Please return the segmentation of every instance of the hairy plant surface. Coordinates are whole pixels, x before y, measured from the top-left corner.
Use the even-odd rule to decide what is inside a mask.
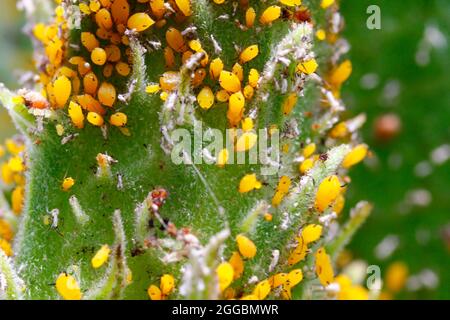
[[[339,117],[345,109],[340,98],[340,87],[351,74],[351,63],[342,56],[349,48],[339,36],[343,23],[335,1],[302,1],[114,0],[89,1],[57,1],[52,15],[46,15],[47,1],[30,14],[30,31],[36,44],[37,81],[16,93],[1,88],[0,98],[20,131],[20,135],[10,140],[2,169],[5,199],[1,219],[4,224],[0,256],[1,293],[7,298],[46,299],[152,299],[181,298],[204,299],[229,298],[261,299],[270,298],[369,298],[368,293],[345,276],[335,276],[334,260],[369,213],[371,206],[363,201],[354,209],[349,222],[340,221],[339,215],[343,208],[347,169],[364,159],[368,147],[358,142],[357,129],[364,123],[364,116],[343,121]],[[228,146],[210,149],[212,129],[218,129]],[[266,139],[269,143],[267,159],[250,164],[249,153],[264,150]],[[187,135],[191,144],[180,144],[183,135]],[[235,164],[238,157],[247,158],[245,164]],[[177,156],[187,163],[176,163]]]

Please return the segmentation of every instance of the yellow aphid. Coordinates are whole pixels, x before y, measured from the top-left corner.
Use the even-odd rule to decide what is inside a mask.
[[[256,13],[254,9],[255,8],[249,7],[246,11],[245,17],[246,25],[248,28],[252,28],[254,25],[254,24],[256,17]]]
[[[79,285],[74,277],[65,273],[61,273],[56,280],[56,289],[61,296],[66,300],[80,300],[82,296],[82,294]]]
[[[101,5],[99,1],[95,0],[91,0],[89,4],[89,7],[91,11],[96,12],[99,10]]]
[[[114,44],[119,44],[121,43],[125,45],[125,46],[129,46],[130,44],[130,40],[128,36],[126,35],[121,35],[123,36],[119,39],[121,40],[117,42]],[[130,56],[129,53],[129,49],[131,48],[127,48],[126,52],[127,56],[131,57]],[[113,42],[112,39],[111,42]]]
[[[257,253],[257,249],[254,243],[250,239],[245,236],[240,234],[236,238],[236,240],[240,254],[245,258],[249,258],[249,259],[253,258],[256,254]]]
[[[285,283],[288,279],[288,274],[286,273],[279,273],[274,275],[269,278],[269,282],[272,288],[276,288]]]
[[[206,70],[203,68],[199,68],[195,70],[195,71],[191,81],[192,85],[194,88],[200,86],[203,82],[206,76]]]
[[[366,156],[368,152],[368,146],[364,144],[360,144],[354,148],[347,154],[342,163],[343,168],[349,168],[361,162]]]
[[[104,40],[109,40],[111,37],[111,42],[114,42],[112,41],[112,37],[113,33],[112,32],[105,29],[99,28],[96,31],[96,36],[101,39]]]
[[[285,196],[285,193],[280,192],[276,191],[274,195],[271,202],[272,204],[272,206],[277,207],[280,205]]]
[[[53,84],[54,96],[55,98],[56,106],[60,108],[64,107],[68,100],[71,94],[72,90],[72,84],[70,80],[65,76],[61,76],[57,78]]]
[[[100,66],[105,64],[107,59],[107,55],[105,50],[101,48],[95,48],[91,53],[91,59],[93,63]]]
[[[252,294],[251,295],[247,295],[242,297],[240,300],[259,300],[258,297]]]
[[[151,94],[157,93],[161,88],[159,84],[153,83],[155,84],[150,84],[146,86],[146,93]]]
[[[316,35],[317,39],[321,41],[325,40],[326,38],[326,31],[323,29],[319,29],[318,31],[317,29]]]
[[[315,267],[316,273],[319,278],[321,284],[325,287],[327,286],[334,281],[334,273],[330,258],[328,254],[326,252],[325,248],[321,247],[322,248],[319,248],[315,255]]]
[[[209,57],[208,53],[204,50],[203,49],[200,51],[204,56],[204,57],[200,62],[201,66],[206,67],[208,65],[209,61]]]
[[[80,129],[84,127],[84,117],[81,106],[74,102],[70,102],[68,110],[69,115],[72,121],[72,122],[76,128]]]
[[[292,300],[292,294],[290,284],[289,286],[288,281],[287,281],[282,285],[281,296],[283,300]]]
[[[230,265],[233,267],[234,273],[234,279],[237,279],[241,277],[243,273],[244,269],[244,262],[239,252],[234,251],[232,255],[229,260]]]
[[[285,115],[289,115],[292,111],[297,103],[298,99],[298,97],[297,93],[291,93],[286,99],[283,104],[283,114]]]
[[[214,3],[218,4],[222,4],[226,1],[224,0],[213,0],[214,2]]]
[[[93,112],[89,112],[87,116],[87,118],[88,122],[95,126],[102,126],[104,123],[103,117],[97,113]]]
[[[201,108],[207,110],[214,104],[214,94],[211,89],[212,88],[205,86],[207,87],[202,88],[197,97],[197,100]]]
[[[299,169],[302,174],[304,174],[310,170],[314,165],[314,159],[310,158],[309,158],[305,160],[300,164]]]
[[[262,14],[260,18],[260,23],[263,24],[269,24],[278,19],[281,15],[281,7],[274,5],[273,6],[269,6]]]
[[[219,82],[222,88],[228,91],[228,92],[235,93],[240,91],[241,89],[241,82],[237,76],[231,72],[225,71],[221,71],[219,78]]]
[[[317,70],[318,66],[318,64],[316,60],[315,59],[311,59],[311,60],[300,62],[297,66],[297,72],[299,73],[303,73],[309,75],[313,73]]]
[[[306,256],[308,252],[308,248],[305,242],[303,241],[299,241],[299,243],[295,249],[291,252],[288,258],[288,265],[291,266],[295,265],[296,264],[305,259]]]
[[[156,22],[152,19],[151,19],[149,15],[141,12],[142,13],[136,13],[134,14],[128,19],[127,24],[128,28],[132,30],[136,30],[136,31],[140,32],[144,31],[154,24]]]
[[[199,40],[198,39],[194,39],[194,40],[189,41],[188,46],[189,44],[189,48],[196,52],[200,52],[202,50],[202,46]]]
[[[222,262],[216,269],[216,273],[218,278],[219,288],[222,293],[232,282],[234,278],[234,271],[233,267],[230,263],[226,262]]]
[[[280,0],[280,4],[281,3],[288,6],[297,6],[301,5],[302,0]]]
[[[316,144],[314,143],[310,143],[304,148],[302,153],[303,155],[303,157],[308,158],[312,155],[313,155],[316,150]]]
[[[335,201],[335,202],[332,209],[334,213],[335,212],[338,216],[341,213],[345,205],[345,197],[341,194],[339,194],[339,195]]]
[[[168,92],[164,92],[166,91],[162,92],[161,91],[160,98],[162,101],[167,101],[168,96],[169,96]]]
[[[147,291],[148,295],[151,300],[162,300],[162,294],[161,289],[154,285],[150,285]]]
[[[24,199],[24,188],[20,186],[17,186],[13,191],[11,197],[11,206],[14,213],[18,215],[19,214],[22,212],[23,205]]]
[[[369,294],[367,289],[362,286],[358,285],[352,285],[352,286],[344,290],[343,292],[341,291],[338,296],[339,300],[369,300]],[[379,297],[380,301],[381,300],[383,298]]]
[[[88,15],[92,12],[91,11],[88,4],[84,3],[80,3],[79,6],[80,11],[84,14],[87,15]]]
[[[282,193],[284,194],[288,193],[291,183],[291,179],[287,176],[282,176],[279,181],[277,188],[277,191]]]
[[[164,57],[167,69],[168,68],[173,68],[175,65],[175,57],[173,49],[169,47],[165,47],[167,48],[164,48]]]
[[[256,175],[257,174],[247,174],[241,179],[239,187],[239,192],[242,193],[246,193],[251,191],[255,189],[260,189],[262,186],[261,182],[257,180]]]
[[[121,112],[117,112],[113,114],[112,114],[110,118],[110,123],[114,126],[118,127],[122,127],[126,125],[127,123],[127,115]]]
[[[126,77],[127,76],[130,74],[131,70],[130,66],[127,63],[123,62],[118,62],[115,67],[115,68],[119,75]]]
[[[92,72],[90,72],[84,76],[83,81],[83,86],[85,93],[87,93],[94,96],[96,93],[98,85],[98,79],[96,75]]]
[[[167,21],[167,20],[163,18],[163,19],[160,20],[155,23],[155,27],[159,29],[162,29],[165,25],[166,27]]]
[[[269,222],[271,222],[273,219],[273,215],[269,213],[265,213],[264,215],[264,219]]]
[[[219,167],[223,167],[228,161],[229,157],[229,153],[227,149],[222,149],[219,153],[217,157],[217,159],[216,163]]]
[[[175,0],[176,3],[181,12],[187,17],[192,15],[191,6],[191,0]]]
[[[2,179],[5,184],[10,184],[14,182],[14,177],[13,173],[6,162],[1,165],[1,175]]]
[[[0,238],[2,238],[6,240],[6,241],[10,241],[13,237],[13,231],[11,226],[9,222],[4,219],[0,219]]]
[[[236,143],[235,148],[236,152],[244,152],[249,150],[253,148],[256,144],[258,136],[253,132],[244,132],[238,139]]]
[[[173,49],[178,52],[185,52],[188,48],[183,37],[183,36],[180,31],[172,27],[171,27],[167,30],[166,35],[166,40],[169,46]]]
[[[213,80],[214,80],[218,79],[222,71],[223,71],[224,65],[221,59],[219,58],[215,58],[217,59],[212,60],[210,64],[210,75]]]
[[[386,275],[386,286],[391,292],[396,293],[403,289],[406,283],[409,272],[408,268],[406,264],[402,262],[395,262],[389,266]]]
[[[111,107],[112,107],[115,102],[116,98],[116,91],[115,87],[111,84],[106,82],[103,82],[100,86],[99,90],[98,91],[98,98],[100,102],[101,103],[106,106]]]
[[[96,13],[95,18],[97,24],[100,28],[104,29],[109,30],[112,28],[113,24],[112,18],[110,13],[107,9],[103,8]]]
[[[231,126],[237,126],[241,120],[243,115],[244,109],[245,100],[241,92],[232,95],[229,99],[229,106],[227,114],[227,117],[229,121]]]
[[[232,287],[228,287],[227,290],[226,288],[222,294],[222,296],[224,300],[234,300],[236,296],[236,290],[233,288]]]
[[[347,127],[347,126],[346,122],[339,122],[330,132],[330,137],[336,139],[340,139],[344,138],[349,134],[349,130]]]
[[[128,20],[130,10],[130,6],[127,0],[114,0],[114,1],[111,6],[111,13],[113,17],[114,22],[118,25],[126,25]]]
[[[230,116],[235,117],[240,117],[242,114],[245,104],[245,99],[242,93],[243,92],[239,92],[232,94],[229,98],[229,112]]]
[[[290,271],[287,277],[286,285],[290,286],[291,288],[295,286],[303,280],[303,273],[301,269],[297,269]]]
[[[64,179],[62,183],[62,187],[63,191],[68,191],[72,188],[75,183],[75,181],[72,177],[68,177]]]
[[[252,118],[248,117],[242,121],[242,129],[244,132],[249,131],[253,129],[254,125]]]
[[[336,199],[340,193],[341,189],[341,185],[339,179],[336,175],[327,177],[323,180],[319,186],[317,193],[316,192],[315,206],[318,211],[321,212],[325,211]]]
[[[63,75],[69,78],[74,78],[72,77],[76,76],[76,72],[70,68],[64,66],[64,67],[59,68],[57,73],[61,75]]]
[[[189,50],[185,51],[182,55],[182,64],[186,64],[187,61],[191,58],[194,53],[192,51]]]
[[[244,96],[247,100],[251,100],[253,98],[254,92],[254,88],[252,86],[248,85],[246,85],[243,90],[243,94]]]
[[[339,286],[338,300],[369,300],[369,295],[366,289],[359,285],[352,285],[352,280],[346,275],[341,274],[336,277],[334,283],[337,283]]]
[[[25,167],[24,163],[21,157],[19,156],[14,156],[9,159],[8,164],[9,169],[13,172],[20,172],[24,171]]]
[[[164,0],[150,0],[150,6],[153,13],[158,19],[160,19],[164,16],[166,9],[164,4]]]
[[[228,92],[224,89],[222,89],[216,92],[216,97],[217,101],[222,102],[227,102],[229,100],[230,96]]]
[[[99,268],[107,261],[110,254],[111,250],[107,244],[105,244],[99,249],[91,260],[91,263],[92,267],[96,269]]]
[[[254,59],[259,53],[259,49],[258,45],[252,45],[244,49],[240,55],[240,62],[243,64],[248,62]]]
[[[352,72],[352,64],[350,60],[346,60],[340,64],[337,68],[333,70],[328,78],[328,81],[333,87],[338,88],[349,78]]]
[[[84,47],[90,52],[92,51],[100,45],[99,42],[95,36],[95,35],[89,32],[82,32],[81,35],[81,42]],[[79,62],[74,64],[80,64],[81,61],[76,61]],[[73,61],[75,61],[71,59],[71,62],[72,63],[75,63]]]
[[[260,77],[259,73],[256,69],[252,69],[249,71],[248,80],[249,85],[255,88],[258,86],[259,79]]]
[[[13,252],[12,247],[10,243],[4,239],[0,238],[0,250],[4,250],[2,251],[6,254],[5,255],[9,257],[13,255]]]
[[[252,293],[252,295],[253,295],[257,296],[259,300],[262,300],[266,298],[269,294],[271,290],[271,286],[268,280],[263,280],[257,284]]]
[[[169,295],[173,290],[175,286],[175,280],[173,276],[169,274],[164,274],[161,278],[160,284],[160,288],[163,295]]]
[[[244,73],[243,67],[238,63],[235,63],[232,68],[232,73],[236,75],[238,78],[241,83],[243,81]]]
[[[109,45],[105,47],[105,51],[107,54],[107,61],[112,62],[117,62],[119,61],[121,57],[121,53],[120,48],[116,45]]]
[[[91,71],[91,67],[90,63],[86,62],[83,63],[78,65],[78,73],[82,76],[86,75],[87,73]]]
[[[176,89],[179,83],[180,79],[178,72],[173,71],[169,71],[164,73],[163,73],[161,77],[160,78],[160,85],[162,90],[167,91],[172,91]]]
[[[17,105],[19,104],[23,104],[25,103],[25,99],[21,96],[16,96],[12,98],[12,102]]]
[[[321,2],[321,6],[324,10],[325,9],[329,7],[334,4],[335,0],[322,0]]]
[[[306,244],[308,244],[318,240],[321,237],[322,233],[322,229],[323,229],[321,225],[313,224],[311,224],[303,228],[301,235],[303,240]]]

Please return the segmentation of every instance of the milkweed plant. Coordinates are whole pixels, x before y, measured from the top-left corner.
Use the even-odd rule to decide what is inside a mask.
[[[352,72],[352,63],[345,57],[350,46],[339,34],[345,24],[335,0],[37,0],[23,1],[28,23],[25,28],[34,45],[35,71],[17,92],[0,87],[0,99],[19,131],[1,146],[0,277],[0,297],[9,299],[369,299],[377,296],[345,274],[337,261],[353,234],[369,215],[372,206],[363,200],[352,209],[345,207],[345,192],[351,181],[347,171],[371,153],[357,134],[365,119],[364,114],[349,119],[339,91]]]

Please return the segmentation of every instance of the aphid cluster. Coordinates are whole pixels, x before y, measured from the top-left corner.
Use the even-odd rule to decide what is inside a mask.
[[[202,115],[218,105],[226,105],[225,117],[233,139],[233,150],[221,149],[215,157],[217,167],[222,168],[227,164],[231,152],[247,152],[256,146],[259,138],[254,129],[258,124],[257,102],[266,103],[272,90],[278,94],[281,101],[279,110],[284,122],[282,174],[276,179],[261,177],[252,172],[241,175],[235,187],[236,196],[247,197],[270,188],[270,198],[266,210],[257,215],[264,225],[276,225],[276,233],[289,230],[291,218],[286,207],[293,204],[291,200],[311,178],[314,169],[325,165],[329,159],[329,146],[355,141],[355,132],[361,121],[353,119],[338,122],[338,113],[341,109],[340,89],[352,72],[351,62],[334,56],[329,67],[321,64],[312,49],[309,33],[293,33],[274,49],[263,71],[255,67],[265,47],[256,42],[241,47],[235,43],[236,54],[232,62],[223,55],[222,45],[211,34],[209,39],[199,39],[196,26],[191,24],[194,7],[190,0],[80,0],[75,5],[81,16],[81,30],[69,28],[67,16],[72,9],[67,2],[56,0],[55,19],[51,24],[37,24],[32,32],[44,49],[44,55],[38,61],[40,92],[22,92],[18,101],[33,110],[59,110],[60,115],[66,112],[74,129],[82,129],[87,123],[105,130],[107,124],[118,128],[123,134],[128,135],[126,108],[122,108],[132,94],[119,95],[134,68],[130,41],[135,40],[155,50],[162,49],[166,71],[146,85],[145,92],[150,95],[159,94],[162,103],[169,105],[183,83],[183,72],[189,71],[188,84],[194,95],[183,99],[196,103],[196,113]],[[369,153],[367,144],[355,144],[336,170],[312,184],[311,203],[307,209],[311,221],[295,229],[296,239],[282,248],[277,248],[269,270],[260,278],[250,275],[252,263],[262,255],[257,238],[247,231],[235,234],[227,259],[222,258],[213,271],[220,297],[228,299],[238,298],[252,300],[271,298],[292,299],[292,289],[307,278],[314,277],[325,289],[339,285],[338,298],[366,298],[368,293],[343,275],[336,276],[329,256],[322,241],[324,233],[328,232],[329,221],[337,218],[345,204],[344,195],[349,178],[345,176],[347,169],[361,162]],[[217,19],[236,19],[235,24],[242,32],[253,31],[257,33],[278,23],[289,21],[293,29],[311,30],[316,27],[315,38],[333,45],[338,42],[339,25],[329,20],[329,25],[316,26],[310,11],[297,0],[262,1],[252,6],[252,1],[242,0],[235,2],[233,14],[224,14]],[[136,250],[161,247],[164,242],[172,250],[166,260],[178,261],[187,257],[189,249],[201,245],[189,246],[190,227],[177,229],[174,223],[162,217],[161,211],[169,192],[162,187],[152,190],[145,200],[145,237]],[[11,202],[13,211],[18,214],[22,211],[25,162],[22,142],[8,139],[6,146],[11,156],[1,164],[2,181],[11,186]],[[322,94],[320,119],[314,109],[304,116],[316,120],[310,127],[314,133],[325,133],[320,136],[297,144],[300,135],[294,118],[307,80],[318,83]],[[63,299],[82,299],[84,294],[76,275],[63,272],[56,276],[56,290]],[[146,293],[153,300],[160,300],[175,296],[177,278],[165,271],[157,284],[151,283]],[[100,269],[115,257],[115,245],[100,243],[90,261],[89,268]],[[118,162],[107,154],[98,153],[96,177],[100,179],[112,177],[111,166]],[[7,220],[0,216],[0,247],[9,255],[13,254],[9,244],[13,232]],[[76,191],[78,186],[75,178],[68,175],[60,178],[60,192]],[[335,0],[322,0],[319,5],[330,15],[336,14]],[[74,195],[69,202],[74,210],[82,210]],[[64,136],[65,129],[59,122],[55,127],[58,136]],[[300,34],[305,46],[295,46],[293,39]],[[229,5],[224,0],[210,0],[213,6]],[[163,39],[147,38],[154,31],[163,34]],[[209,51],[207,41],[213,43],[214,50]],[[122,175],[117,188],[123,190]],[[160,225],[160,232],[154,230],[155,222]],[[313,260],[313,266],[306,266],[306,260]],[[127,281],[131,283],[131,271],[127,272]],[[279,129],[274,123],[269,132]],[[295,166],[290,166],[292,159],[296,159]],[[156,238],[161,234],[167,239]],[[182,249],[175,248],[180,242]]]
[[[9,191],[5,193],[9,198],[11,213],[8,212],[0,212],[0,248],[4,251],[7,256],[12,256],[13,253],[11,244],[14,234],[14,230],[13,225],[17,223],[17,220],[22,211],[24,202],[25,186],[26,179],[25,178],[26,163],[25,150],[25,146],[24,142],[20,136],[19,136],[5,140],[4,145],[0,145],[0,159],[2,159],[0,166],[1,174],[1,181]],[[6,211],[8,207],[6,207],[1,210]]]

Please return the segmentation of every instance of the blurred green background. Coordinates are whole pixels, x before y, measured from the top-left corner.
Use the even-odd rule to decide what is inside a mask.
[[[343,97],[349,107],[348,117],[363,113],[367,114],[368,120],[362,132],[365,141],[371,146],[374,156],[351,172],[352,182],[348,192],[347,210],[359,200],[366,199],[376,204],[374,213],[357,235],[349,248],[355,257],[380,266],[384,275],[391,262],[402,261],[409,267],[409,276],[406,286],[395,298],[406,299],[450,299],[450,73],[450,0],[383,1],[367,0],[341,0],[341,7],[346,20],[345,36],[352,46],[350,54],[354,67],[354,73],[344,90]],[[0,16],[0,81],[12,88],[17,88],[17,70],[31,70],[30,40],[21,32],[25,19],[15,8],[16,0],[4,0]],[[370,30],[365,26],[368,15],[365,11],[369,5],[377,5],[381,8],[382,30]],[[3,109],[0,113],[0,140],[14,132]]]
[[[368,199],[376,205],[373,215],[359,232],[350,247],[356,256],[363,258],[371,264],[378,264],[384,272],[389,264],[398,260],[405,262],[411,271],[406,288],[397,298],[424,299],[450,299],[450,255],[449,246],[450,210],[450,121],[450,0],[421,0],[407,1],[342,0],[342,9],[346,22],[345,37],[350,41],[352,48],[350,54],[354,67],[354,73],[344,91],[344,99],[353,114],[366,113],[369,119],[363,130],[364,139],[372,148],[375,156],[351,171],[352,183],[349,189],[350,204],[354,204],[359,199]],[[402,123],[397,136],[388,141],[377,139],[383,126],[375,124],[385,114],[394,114]],[[366,8],[373,3],[381,8],[382,30],[370,30],[366,28]]]

